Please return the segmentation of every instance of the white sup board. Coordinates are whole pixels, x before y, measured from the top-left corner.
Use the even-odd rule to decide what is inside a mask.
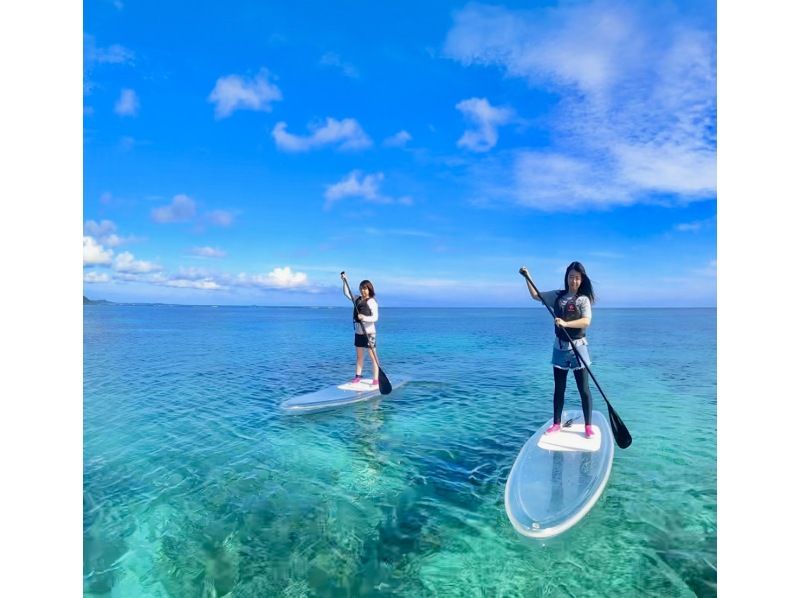
[[[283,411],[288,414],[304,414],[352,404],[381,397],[379,387],[361,383],[356,385],[347,383],[342,385],[332,386],[323,389],[286,400],[280,406]],[[394,392],[410,380],[407,378],[399,376],[390,378]]]
[[[571,426],[553,434],[545,435],[545,430],[553,424],[552,419],[543,425],[523,446],[510,472],[505,489],[505,504],[507,515],[515,529],[523,535],[534,538],[548,538],[563,533],[581,520],[595,504],[603,492],[610,475],[614,453],[614,439],[609,423],[600,411],[593,411],[592,424],[595,434],[591,439],[585,438],[583,417],[580,411],[564,411],[561,421],[574,420]]]

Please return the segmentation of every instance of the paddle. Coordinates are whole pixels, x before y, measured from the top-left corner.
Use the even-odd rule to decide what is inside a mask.
[[[594,375],[578,351],[571,338],[567,337],[573,352],[588,372],[601,394],[607,405],[611,428],[616,442],[619,447],[623,449],[628,448],[632,442],[632,438],[627,428],[619,416],[613,408]],[[541,294],[526,271],[520,268],[519,272],[531,286],[541,299]],[[557,318],[552,309],[542,299],[542,302],[548,310],[553,318]]]
[[[385,373],[382,369],[373,348],[367,347],[374,362],[378,367],[378,372],[379,390],[382,395],[386,395],[392,392],[392,385]],[[341,275],[346,286],[349,294],[353,302],[354,308],[356,305],[356,299],[352,293],[347,279],[343,271]]]

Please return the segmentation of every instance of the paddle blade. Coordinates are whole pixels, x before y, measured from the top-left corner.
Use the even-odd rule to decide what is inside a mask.
[[[378,377],[379,383],[379,389],[381,394],[386,395],[392,392],[392,387],[391,383],[386,375],[382,369],[383,368],[379,368],[379,373]]]
[[[607,403],[610,425],[617,445],[622,449],[628,448],[632,442],[632,438],[627,428],[611,405]]]

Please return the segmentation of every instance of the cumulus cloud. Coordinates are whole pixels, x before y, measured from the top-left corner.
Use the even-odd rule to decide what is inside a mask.
[[[83,281],[87,283],[96,283],[109,282],[111,279],[107,273],[92,270],[84,273]]]
[[[220,258],[227,256],[226,252],[220,249],[208,246],[202,247],[195,247],[191,249],[191,254],[202,257]]]
[[[357,169],[350,172],[347,176],[337,183],[327,186],[324,196],[326,209],[330,208],[335,202],[348,197],[359,197],[373,203],[398,203],[404,205],[410,205],[414,202],[411,197],[405,196],[396,198],[380,193],[380,184],[384,178],[384,174],[380,172],[372,174],[365,174]]]
[[[143,274],[160,271],[162,267],[157,264],[141,260],[136,260],[131,252],[123,252],[114,258],[114,270],[118,272],[132,274]]]
[[[234,74],[221,77],[217,80],[214,88],[207,99],[215,105],[215,118],[219,119],[226,118],[237,110],[249,110],[269,112],[272,110],[272,103],[282,99],[282,93],[277,86],[269,81],[270,75],[268,69],[262,69],[254,78],[248,78]]]
[[[466,131],[458,141],[457,145],[475,152],[485,152],[496,146],[498,139],[497,127],[509,123],[513,118],[515,114],[512,109],[504,107],[493,107],[486,98],[478,98],[474,97],[460,101],[455,107],[476,127]]]
[[[304,287],[308,286],[308,277],[306,273],[300,272],[295,272],[288,266],[283,268],[279,267],[274,268],[271,272],[264,274],[241,274],[236,278],[236,283],[243,286],[252,286],[273,289],[291,289]]]
[[[93,265],[110,265],[113,257],[113,251],[106,249],[101,245],[91,236],[83,236],[83,260],[84,266]]]
[[[402,130],[397,133],[385,139],[383,143],[384,147],[403,147],[413,138],[406,130]]]
[[[109,220],[103,220],[99,223],[93,220],[88,220],[84,225],[84,232],[89,235],[99,238],[108,234],[113,233],[117,230],[116,224]]]
[[[605,201],[595,193],[583,190],[583,208],[646,201],[651,194],[673,195],[684,201],[712,198],[716,192],[716,50],[713,32],[673,20],[668,27],[638,10],[636,6],[600,1],[588,4],[568,4],[534,10],[515,10],[473,3],[456,13],[445,43],[445,54],[466,66],[478,65],[501,68],[507,76],[526,80],[530,86],[556,93],[562,100],[551,116],[557,145],[550,151],[552,160],[569,159],[584,172],[606,172],[601,183],[614,193]],[[528,205],[539,207],[537,197],[543,197],[542,208],[551,209],[555,204],[552,193],[528,193],[518,187],[506,189],[509,196],[526,196]],[[556,191],[560,183],[553,178],[548,187]],[[566,209],[575,209],[575,202],[567,202]],[[571,186],[570,179],[562,179],[565,188]],[[564,168],[565,175],[575,168]]]
[[[370,147],[372,142],[356,120],[352,118],[347,118],[341,121],[328,117],[323,125],[319,123],[308,126],[312,134],[305,137],[292,134],[287,132],[287,122],[278,122],[272,130],[272,135],[278,148],[288,152],[303,152],[329,145],[335,146],[338,150],[355,150]]]
[[[381,172],[372,174],[364,174],[360,171],[356,170],[349,173],[345,178],[338,182],[327,187],[325,194],[325,198],[327,202],[332,203],[346,197],[354,196],[373,201],[380,201],[379,186],[385,175]]]
[[[124,116],[135,116],[138,114],[139,104],[138,96],[133,89],[122,89],[119,98],[115,104],[114,111],[117,115]]]
[[[101,244],[108,247],[115,247],[121,244],[125,241],[116,234],[117,227],[111,220],[103,220],[99,223],[93,220],[87,220],[84,225],[84,234],[96,240]]]
[[[159,223],[187,222],[196,216],[196,202],[188,196],[183,194],[180,194],[175,196],[169,205],[156,208],[151,211],[151,215],[154,220]]]
[[[338,54],[331,52],[327,52],[321,57],[320,62],[321,65],[334,67],[338,69],[346,76],[350,78],[358,78],[359,74],[355,66],[350,63],[344,61]]]
[[[384,178],[382,172],[377,172],[373,174],[365,174],[359,170],[353,170],[339,182],[328,186],[325,190],[325,209],[329,209],[336,202],[347,197],[358,197],[373,203],[396,203],[409,206],[414,203],[411,197],[407,196],[396,198],[381,193],[379,187]]]

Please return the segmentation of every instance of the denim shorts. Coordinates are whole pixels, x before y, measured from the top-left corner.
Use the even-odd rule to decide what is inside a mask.
[[[564,350],[554,347],[552,351],[552,355],[551,364],[556,368],[568,370],[581,369],[585,366],[575,355],[571,347]],[[591,364],[587,345],[578,345],[577,349],[586,366]]]

